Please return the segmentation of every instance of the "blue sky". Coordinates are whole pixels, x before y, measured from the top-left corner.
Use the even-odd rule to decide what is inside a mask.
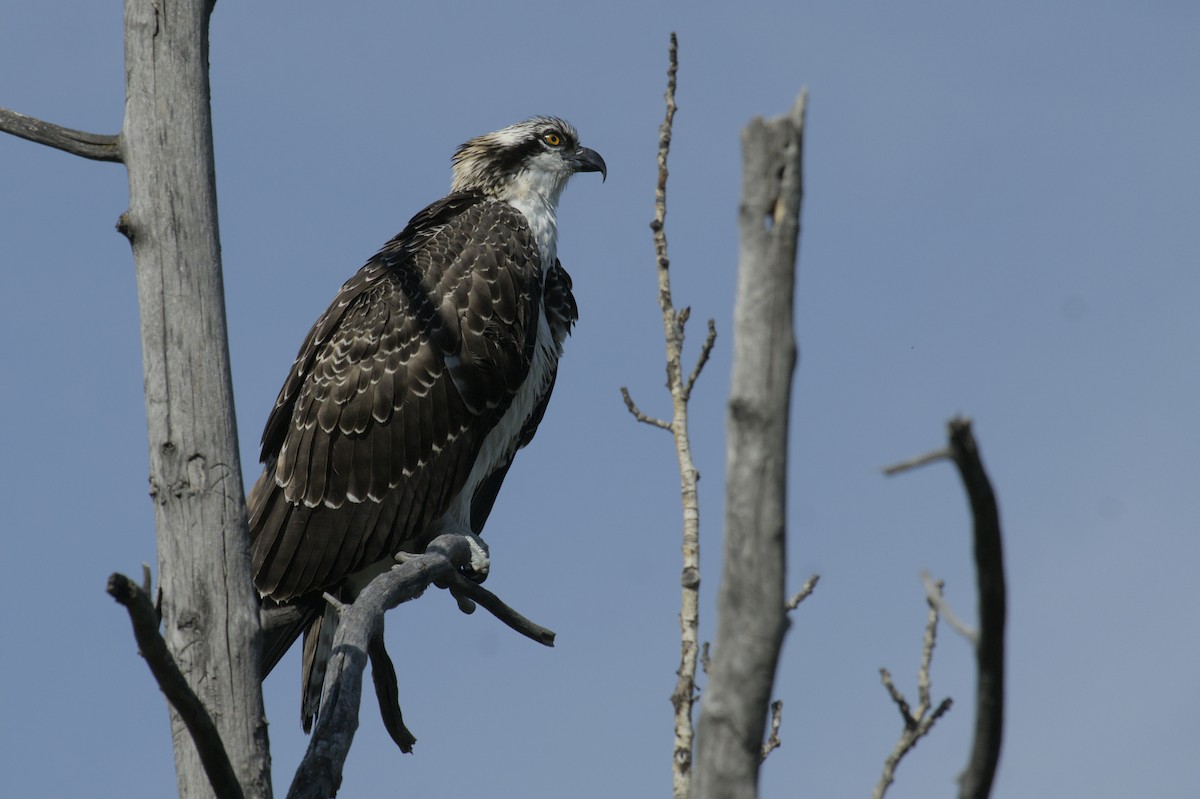
[[[811,90],[797,316],[801,351],[792,424],[789,582],[821,572],[819,592],[796,613],[775,687],[785,704],[781,747],[762,770],[763,796],[864,796],[899,734],[899,717],[877,680],[883,665],[912,696],[925,611],[918,574],[931,569],[962,616],[974,617],[967,507],[950,465],[884,479],[880,467],[939,446],[953,413],[971,415],[1002,506],[1010,594],[1008,727],[995,796],[1194,797],[1200,785],[1198,530],[1200,219],[1200,8],[1191,3],[747,3],[743,9],[682,3],[348,4],[220,1],[213,20],[211,63],[219,197],[231,348],[244,471],[253,480],[259,431],[302,336],[344,279],[449,183],[449,156],[460,141],[536,113],[566,116],[610,165],[607,184],[584,174],[563,197],[559,254],[573,275],[582,314],[538,440],[518,459],[489,523],[493,591],[560,635],[553,651],[518,638],[483,613],[467,618],[436,591],[388,616],[388,633],[417,754],[400,756],[382,729],[369,694],[341,795],[664,796],[670,791],[671,694],[678,655],[678,484],[669,437],[629,418],[617,389],[626,384],[647,413],[667,412],[649,223],[669,31],[679,31],[681,64],[668,222],[677,303],[693,305],[693,354],[710,315],[721,335],[692,403],[693,438],[702,491],[703,638],[712,638],[722,515],[723,434],[734,282],[740,129],[751,116],[784,114],[803,85]],[[128,203],[125,170],[0,137],[0,334],[3,338],[0,562],[7,568],[9,611],[0,622],[0,769],[13,796],[169,796],[175,782],[164,705],[133,645],[125,613],[102,592],[107,574],[155,561],[135,294],[130,249],[112,227]],[[0,105],[76,128],[114,133],[122,123],[123,77],[120,10],[115,4],[14,2],[0,11]],[[950,796],[969,747],[973,674],[968,645],[944,631],[934,664],[933,693],[957,704],[900,767],[893,797]],[[266,683],[277,789],[284,792],[305,742],[298,725],[298,657],[289,656]]]

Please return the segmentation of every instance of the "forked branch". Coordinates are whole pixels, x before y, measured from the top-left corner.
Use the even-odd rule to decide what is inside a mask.
[[[385,611],[419,596],[432,584],[440,584],[469,597],[516,631],[547,646],[553,645],[554,633],[525,619],[483,588],[464,579],[458,570],[470,561],[470,547],[465,536],[443,535],[434,540],[423,554],[406,556],[402,562],[372,580],[353,603],[342,608],[329,662],[319,716],[306,753],[297,770],[287,796],[291,799],[322,799],[335,795],[340,785],[345,761],[358,724],[363,674],[368,658],[373,662],[377,686],[382,678],[385,696],[379,696],[386,727],[401,749],[410,748],[415,739],[404,727],[394,695],[395,679],[390,660],[382,648]]]
[[[917,679],[918,689],[918,704],[915,712],[907,700],[895,685],[887,668],[880,668],[881,681],[901,715],[904,726],[896,745],[885,761],[883,772],[873,792],[873,799],[881,799],[894,780],[895,770],[903,758],[932,728],[936,721],[950,709],[953,701],[949,698],[943,699],[936,709],[932,709],[930,672],[936,640],[937,625],[939,617],[939,603],[927,596],[929,610]],[[940,598],[942,583],[937,582],[934,587]]]

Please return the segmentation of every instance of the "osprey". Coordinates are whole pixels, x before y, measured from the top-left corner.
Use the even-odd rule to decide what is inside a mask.
[[[606,172],[605,162],[596,151],[580,146],[575,128],[559,118],[536,117],[466,142],[454,154],[451,193],[421,211],[347,282],[309,332],[270,412],[262,437],[263,472],[248,496],[253,574],[265,608],[292,607],[291,622],[266,638],[264,677],[303,631],[302,718],[306,732],[318,712],[325,667],[337,618],[321,597],[324,591],[350,601],[369,580],[393,564],[396,553],[422,551],[433,538],[449,531],[472,539],[471,576],[482,580],[488,570],[487,549],[479,535],[517,450],[533,438],[552,392],[563,343],[578,315],[570,278],[557,258],[557,204],[568,179],[577,172]]]

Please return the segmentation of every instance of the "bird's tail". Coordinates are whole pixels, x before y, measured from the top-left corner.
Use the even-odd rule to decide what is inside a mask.
[[[326,604],[323,612],[315,616],[304,632],[303,654],[301,680],[302,687],[301,718],[305,733],[311,732],[313,723],[319,713],[324,683],[328,662],[332,653],[334,635],[337,629],[339,618],[338,610],[331,605]]]
[[[338,622],[338,613],[322,596],[293,600],[283,604],[264,596],[260,601],[260,618],[264,634],[261,664],[261,673],[264,680],[302,634],[304,638],[301,673],[301,719],[305,733],[310,732],[319,711],[324,679]]]
[[[300,636],[322,613],[326,602],[319,596],[314,599],[302,599],[281,603],[266,597],[260,598],[260,621],[264,634],[261,658],[261,675],[264,680]]]
[[[302,691],[301,702],[301,720],[306,733],[311,731],[312,725],[319,711],[324,678],[338,621],[337,611],[320,596],[295,600],[282,604],[268,598],[261,598],[260,617],[264,633],[261,669],[264,680],[302,634],[304,639],[301,674]]]

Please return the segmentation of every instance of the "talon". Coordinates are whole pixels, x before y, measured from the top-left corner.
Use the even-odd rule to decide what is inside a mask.
[[[471,552],[470,562],[461,568],[461,573],[468,579],[476,583],[481,583],[485,581],[490,569],[490,563],[489,550],[486,543],[476,534],[471,533],[466,534]]]

